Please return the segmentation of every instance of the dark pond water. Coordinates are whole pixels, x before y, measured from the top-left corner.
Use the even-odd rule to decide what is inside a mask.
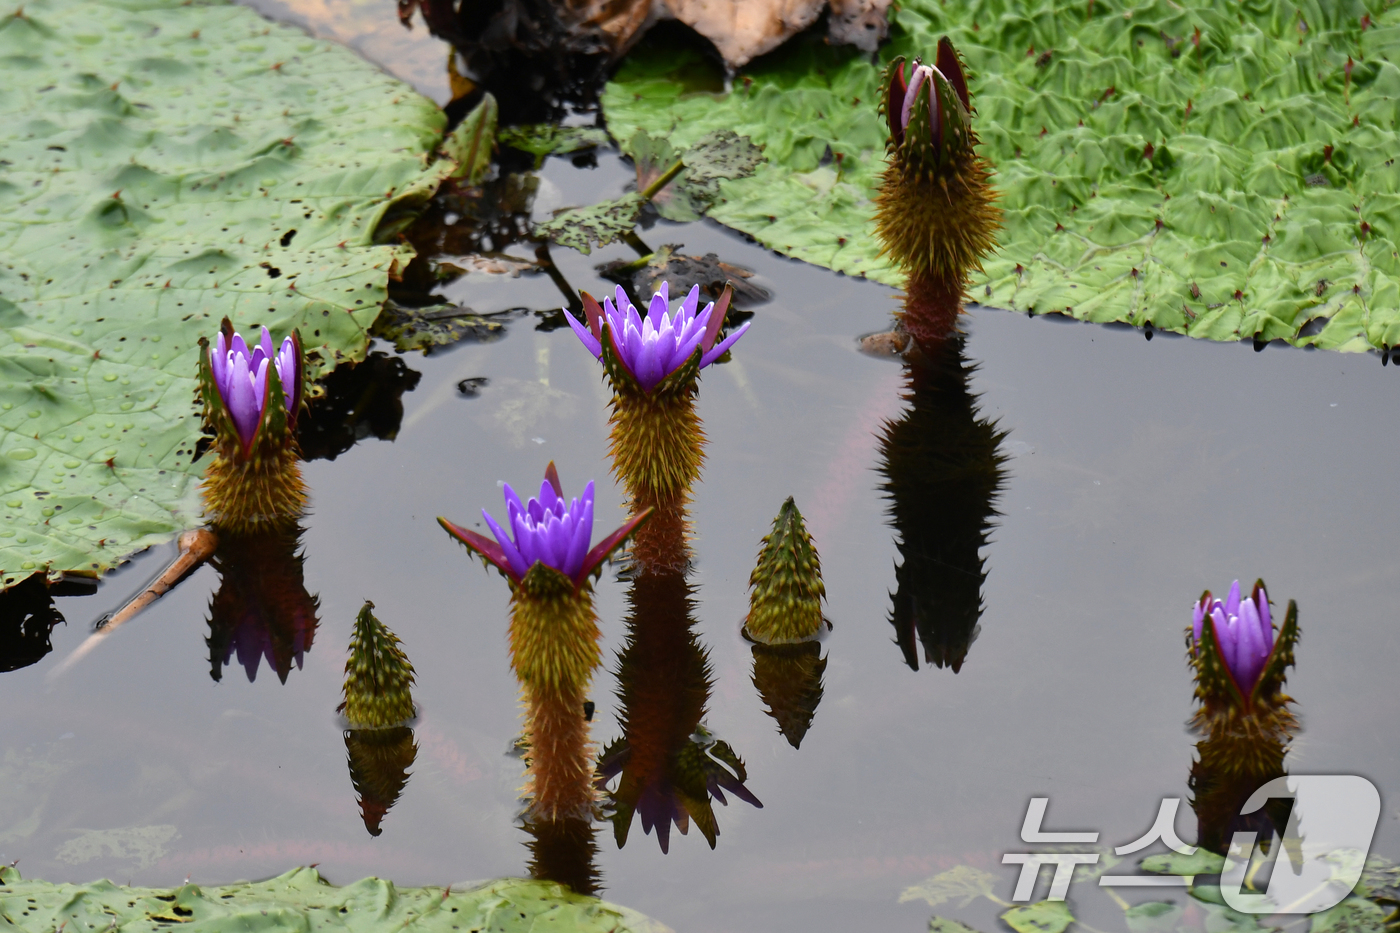
[[[671,837],[668,855],[635,824],[623,849],[603,823],[596,838],[603,895],[683,931],[922,930],[932,910],[924,901],[899,902],[903,890],[960,863],[995,873],[1008,900],[1016,875],[1000,856],[1027,849],[1017,838],[1030,796],[1051,797],[1049,825],[1099,831],[1108,846],[1138,838],[1167,796],[1184,798],[1195,739],[1183,726],[1193,707],[1181,635],[1199,591],[1263,575],[1277,604],[1296,599],[1303,633],[1289,687],[1304,724],[1287,759],[1292,771],[1361,774],[1378,784],[1386,803],[1373,852],[1398,856],[1394,675],[1399,660],[1397,518],[1388,494],[1400,444],[1389,418],[1400,375],[1374,357],[1214,344],[973,308],[964,347],[911,402],[902,365],[858,354],[856,336],[885,328],[896,305],[894,291],[775,256],[712,224],[660,224],[642,235],[749,267],[770,294],[730,362],[704,372],[698,406],[710,441],[703,479],[694,491],[695,633],[713,669],[704,723],[742,757],[761,810],[736,800],[716,809],[721,835],[713,852],[697,832]],[[207,566],[63,675],[50,676],[101,616],[138,590],[170,557],[169,549],[143,555],[90,596],[61,598],[53,652],[37,664],[0,675],[0,856],[34,877],[166,885],[262,877],[308,862],[339,884],[373,873],[408,885],[525,874],[528,838],[516,824],[518,696],[506,655],[507,586],[442,534],[436,515],[471,524],[483,506],[502,514],[500,481],[530,486],[553,459],[568,491],[597,478],[600,522],[624,512],[608,471],[606,393],[599,367],[568,329],[545,331],[528,315],[511,321],[502,340],[403,358],[422,377],[406,395],[396,440],[366,439],[334,459],[307,464],[313,507],[303,539],[305,589],[319,596],[319,629],[283,683],[265,656],[248,672],[235,656],[212,678],[210,602],[221,576]],[[739,633],[758,544],[786,496],[795,495],[820,550],[834,629],[822,644],[824,693],[798,749],[781,734],[753,682],[754,653]],[[372,838],[361,821],[336,708],[353,618],[365,598],[400,637],[418,672],[417,758],[401,798]],[[890,621],[895,591],[971,621],[979,594],[976,560],[994,463],[994,421],[1005,461],[984,559],[979,632],[959,668],[909,667]],[[604,745],[619,734],[614,693],[628,587],[609,569],[597,589],[607,668],[594,682],[593,738]],[[594,170],[555,157],[544,165],[536,209],[616,195],[630,179],[628,167],[605,153]],[[482,311],[558,304],[558,293],[543,275],[451,293]],[[636,254],[616,246],[587,256],[556,248],[553,259],[573,287],[603,292],[596,265]],[[1085,901],[1076,908],[1100,929],[1123,929],[1118,909]],[[953,914],[992,930],[994,908],[985,900]],[[907,560],[925,570],[917,581],[896,573]],[[1195,830],[1186,811],[1177,824],[1188,842]],[[485,378],[473,398],[457,384]]]

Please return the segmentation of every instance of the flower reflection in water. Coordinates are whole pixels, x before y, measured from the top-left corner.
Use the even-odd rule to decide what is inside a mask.
[[[727,805],[726,791],[758,808],[761,802],[744,786],[748,776],[744,764],[728,744],[715,738],[703,724],[712,685],[708,654],[695,633],[693,590],[688,581],[688,522],[683,504],[687,491],[681,489],[673,501],[658,508],[656,514],[665,520],[648,524],[639,531],[634,546],[626,640],[617,663],[619,722],[624,734],[607,746],[600,760],[597,779],[600,789],[617,782],[607,796],[617,844],[625,846],[634,814],[639,816],[644,833],[655,831],[662,851],[668,853],[672,823],[685,835],[693,821],[713,849],[719,830],[711,800]]]
[[[991,419],[981,417],[968,383],[976,367],[964,359],[965,336],[955,333],[942,340],[925,344],[906,361],[906,399],[909,404],[901,418],[885,424],[881,438],[881,471],[900,554],[890,621],[907,665],[919,669],[918,649],[921,644],[925,663],[958,672],[979,632],[985,567],[982,552],[997,514],[995,504],[1005,481],[1005,457],[999,448],[1006,435]]]
[[[206,641],[210,651],[211,675],[216,682],[222,679],[223,668],[236,657],[252,683],[263,659],[284,684],[293,664],[300,670],[305,652],[311,648],[318,625],[319,599],[307,593],[303,580],[304,554],[299,550],[301,531],[299,527],[270,527],[238,533],[218,529],[219,543],[211,562],[221,576],[221,584],[210,603],[209,634]]]
[[[1215,600],[1208,590],[1193,608],[1193,626],[1186,631],[1187,657],[1196,679],[1195,695],[1200,704],[1190,724],[1201,737],[1188,782],[1198,823],[1198,845],[1223,855],[1235,832],[1254,831],[1262,841],[1284,833],[1291,801],[1273,800],[1257,813],[1240,816],[1240,809],[1252,793],[1268,781],[1285,775],[1284,758],[1297,726],[1290,699],[1283,691],[1299,634],[1296,604],[1290,600],[1282,624],[1275,629],[1263,580],[1256,582],[1249,596],[1242,598],[1237,580],[1225,601]]]

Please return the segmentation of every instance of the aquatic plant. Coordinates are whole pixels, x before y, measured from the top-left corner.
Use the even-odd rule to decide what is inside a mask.
[[[307,497],[300,471],[295,429],[304,394],[303,358],[299,334],[294,330],[275,351],[269,330],[263,327],[260,341],[250,348],[225,317],[214,346],[200,338],[199,381],[205,427],[214,434],[215,458],[206,471],[202,485],[206,514],[217,527],[237,532],[269,523],[294,523],[305,511]]]
[[[337,708],[345,717],[352,728],[381,728],[403,724],[415,717],[415,707],[410,692],[415,679],[415,670],[403,650],[397,636],[373,614],[374,604],[367,599],[357,616],[350,646],[350,655],[345,665],[344,700]]]
[[[681,496],[698,477],[703,460],[704,433],[694,406],[699,371],[722,357],[748,329],[747,321],[722,341],[716,342],[733,294],[728,286],[718,300],[697,311],[699,288],[694,286],[674,312],[669,311],[669,285],[663,281],[643,318],[620,287],[601,305],[587,293],[582,294],[587,327],[566,311],[567,320],[586,348],[601,360],[612,387],[611,447],[614,469],[636,505],[650,507]]]
[[[1201,736],[1189,781],[1198,822],[1198,843],[1212,851],[1223,852],[1234,831],[1242,827],[1238,819],[1241,805],[1262,783],[1284,774],[1283,761],[1297,723],[1289,706],[1293,701],[1283,693],[1287,669],[1293,665],[1298,632],[1296,604],[1290,600],[1282,625],[1275,630],[1264,581],[1259,580],[1244,598],[1237,580],[1223,602],[1206,591],[1193,607],[1192,625],[1185,634],[1189,661],[1195,673],[1198,707],[1191,724]],[[1287,814],[1270,811],[1257,818],[1281,828]]]
[[[764,538],[757,563],[750,577],[750,610],[743,629],[751,639],[764,644],[790,643],[809,639],[819,634],[823,621],[821,603],[825,596],[819,557],[793,498],[789,497],[783,504],[773,524],[772,532]]]
[[[921,340],[947,333],[960,307],[963,290],[970,272],[981,271],[982,258],[995,246],[995,235],[1002,218],[990,182],[991,168],[977,153],[978,137],[972,126],[972,105],[960,56],[945,35],[939,42],[933,66],[914,59],[912,73],[906,76],[906,63],[902,55],[889,64],[883,78],[880,108],[889,125],[888,161],[876,200],[875,223],[882,251],[905,275],[909,300],[902,316],[907,329]]]
[[[496,541],[439,517],[442,528],[504,574],[511,586],[510,657],[524,695],[528,757],[526,797],[531,798],[529,817],[548,820],[590,818],[594,808],[593,759],[583,712],[588,685],[601,660],[597,619],[593,604],[591,579],[606,558],[651,514],[644,509],[589,550],[593,521],[594,483],[588,482],[582,498],[565,501],[555,465],[550,462],[538,497],[525,502],[506,484],[507,528],[482,510]]]

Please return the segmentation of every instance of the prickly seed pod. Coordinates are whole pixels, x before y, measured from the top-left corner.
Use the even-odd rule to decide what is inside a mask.
[[[367,600],[357,616],[348,659],[345,667],[344,700],[337,709],[344,714],[352,728],[381,728],[402,724],[416,716],[410,689],[415,681],[414,668],[403,651],[398,637],[372,613],[374,604]]]
[[[823,622],[821,603],[825,596],[819,557],[793,498],[788,497],[774,522],[772,532],[764,538],[757,564],[750,577],[751,607],[744,628],[749,637],[763,644],[791,643],[811,638],[819,633]]]

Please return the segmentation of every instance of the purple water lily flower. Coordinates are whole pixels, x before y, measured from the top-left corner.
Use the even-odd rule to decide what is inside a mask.
[[[593,524],[594,484],[591,480],[585,487],[582,499],[574,498],[566,503],[555,466],[550,462],[538,496],[524,503],[508,483],[503,487],[507,509],[507,527],[503,528],[484,508],[482,513],[496,540],[491,539],[442,518],[438,521],[448,533],[480,554],[517,582],[521,582],[537,562],[560,572],[578,586],[650,514],[650,509],[644,510],[589,550]]]
[[[298,356],[293,338],[287,336],[275,354],[270,332],[263,326],[260,342],[250,351],[242,336],[235,333],[229,341],[221,330],[209,358],[214,381],[244,446],[250,443],[262,418],[267,397],[267,373],[269,364],[275,365],[289,413],[295,411],[297,385],[300,374]]]
[[[730,293],[727,288],[718,303],[712,302],[697,313],[699,286],[694,286],[674,313],[669,313],[669,285],[663,281],[650,303],[646,316],[642,317],[619,285],[614,298],[605,298],[602,307],[586,292],[583,297],[587,327],[565,309],[566,318],[577,336],[595,357],[601,358],[605,326],[619,359],[647,393],[687,361],[699,347],[702,351],[700,367],[708,366],[732,347],[748,328],[750,322],[746,322],[719,344],[715,342],[727,312]]]
[[[1225,601],[1213,598],[1208,590],[1193,607],[1193,650],[1201,643],[1206,615],[1211,617],[1218,645],[1226,665],[1238,686],[1247,695],[1253,690],[1273,649],[1274,635],[1267,595],[1262,585],[1257,584],[1250,596],[1241,598],[1240,582],[1235,580]]]

